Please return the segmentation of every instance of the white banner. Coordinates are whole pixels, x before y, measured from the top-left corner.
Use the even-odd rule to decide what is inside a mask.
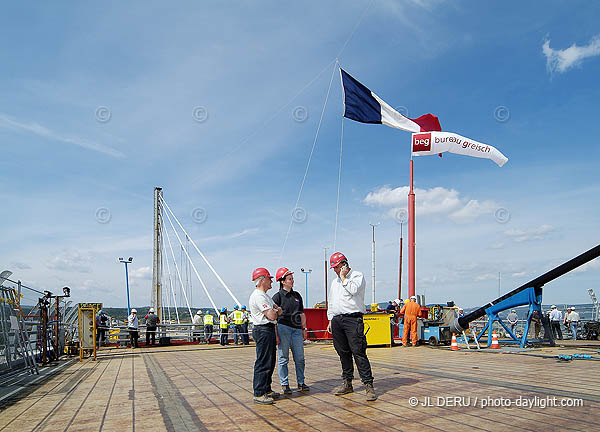
[[[490,159],[501,167],[509,160],[503,154],[494,147],[450,132],[424,132],[422,133],[412,133],[412,154],[415,156],[430,155],[434,155],[446,152],[454,153],[473,157]]]

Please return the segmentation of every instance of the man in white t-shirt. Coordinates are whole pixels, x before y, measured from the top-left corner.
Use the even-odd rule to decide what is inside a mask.
[[[254,325],[253,332],[253,338],[256,344],[256,360],[254,365],[253,386],[255,403],[264,404],[272,404],[280,395],[271,389],[272,377],[276,362],[276,325],[277,319],[283,312],[281,307],[275,305],[271,297],[266,294],[272,286],[272,277],[266,268],[258,268],[253,272],[252,280],[255,284],[256,288],[249,297],[250,319]]]

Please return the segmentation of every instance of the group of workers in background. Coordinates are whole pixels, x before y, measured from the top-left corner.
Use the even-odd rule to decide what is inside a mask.
[[[249,345],[249,335],[248,330],[249,318],[249,314],[244,304],[241,308],[236,304],[233,311],[229,315],[226,306],[220,310],[218,318],[219,324],[219,339],[221,346],[229,345],[229,335],[228,328],[233,325],[234,342],[237,346],[238,342],[244,345]],[[214,315],[208,310],[205,312],[198,310],[192,321],[194,325],[194,341],[208,344],[212,338],[214,330]],[[200,338],[202,329],[204,333],[204,339]]]
[[[401,299],[396,299],[388,304],[386,311],[394,314],[392,321],[392,342],[393,340],[393,326],[403,322],[403,329],[402,346],[407,347],[409,343],[409,335],[412,346],[417,346],[418,341],[417,328],[417,318],[421,312],[421,307],[417,301],[416,296],[412,296],[403,302]]]
[[[580,319],[579,313],[575,311],[575,307],[568,307],[564,317],[562,311],[558,310],[556,306],[552,305],[548,315],[553,336],[556,339],[562,340],[563,338],[561,327],[561,323],[571,330],[573,340],[577,340],[577,332]]]

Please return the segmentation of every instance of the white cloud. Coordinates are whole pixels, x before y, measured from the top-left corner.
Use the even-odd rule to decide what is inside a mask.
[[[467,200],[459,196],[459,192],[453,189],[448,189],[441,187],[436,187],[429,189],[415,189],[415,193],[418,197],[415,209],[418,215],[422,216],[431,215],[446,215],[455,222],[460,223],[471,222],[480,216],[487,214],[492,214],[499,206],[496,202],[489,200],[484,201],[472,200]],[[407,209],[409,186],[403,186],[392,189],[388,186],[384,186],[373,192],[368,193],[362,202],[370,206],[377,207],[394,207],[388,213],[390,217],[395,217],[400,209]]]
[[[152,278],[152,267],[148,266],[144,266],[133,270],[129,273],[132,279],[138,279],[151,280]]]
[[[547,70],[551,73],[555,72],[564,73],[569,69],[578,65],[586,58],[600,55],[600,36],[595,36],[590,40],[589,44],[582,46],[572,45],[568,48],[561,50],[557,50],[550,48],[550,40],[548,39],[545,41],[542,47],[542,51],[547,60]]]
[[[93,280],[89,279],[87,279],[82,282],[80,286],[77,287],[78,290],[87,291],[96,291],[100,288],[97,282]]]
[[[511,274],[512,277],[522,277],[526,275],[526,272],[524,271],[520,271],[522,272],[516,272]]]
[[[493,201],[482,201],[481,203],[476,200],[470,200],[465,206],[450,215],[450,218],[456,222],[462,223],[471,222],[478,218],[480,216],[488,214],[492,214],[494,210],[498,208],[498,204]]]
[[[498,278],[498,274],[490,273],[487,273],[483,274],[476,276],[474,280],[477,282],[491,280],[497,280]]]
[[[504,243],[497,243],[490,245],[489,249],[503,249],[504,247]]]
[[[206,237],[204,238],[200,238],[197,243],[199,242],[220,241],[227,240],[236,239],[257,233],[260,230],[257,228],[249,228],[238,232],[223,235]]]
[[[552,226],[544,224],[538,227],[525,230],[519,229],[513,229],[505,231],[504,234],[508,237],[514,239],[512,240],[519,243],[522,242],[537,240],[542,240],[548,237],[548,235],[555,230]]]
[[[25,263],[19,262],[12,262],[11,261],[10,266],[18,269],[23,270],[31,269],[32,267],[29,265]]]
[[[107,146],[93,142],[87,140],[76,136],[69,136],[58,133],[47,128],[35,122],[23,122],[10,117],[0,112],[0,126],[6,129],[24,131],[52,140],[75,145],[117,158],[124,158],[124,153]]]
[[[53,257],[46,264],[47,269],[73,272],[88,273],[92,270],[90,266],[92,259],[89,253],[82,253],[78,251],[66,251]]]

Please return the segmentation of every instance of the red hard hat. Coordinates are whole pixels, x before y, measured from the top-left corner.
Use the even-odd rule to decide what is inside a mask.
[[[284,267],[277,269],[275,280],[279,281],[283,279],[288,275],[294,274],[288,268]]]
[[[255,269],[252,275],[252,281],[254,281],[260,277],[263,276],[271,279],[273,278],[270,274],[268,270],[265,268],[259,268]]]
[[[341,252],[337,252],[330,256],[330,268],[333,268],[340,264],[343,261],[347,261],[347,259],[344,254],[341,253]]]

